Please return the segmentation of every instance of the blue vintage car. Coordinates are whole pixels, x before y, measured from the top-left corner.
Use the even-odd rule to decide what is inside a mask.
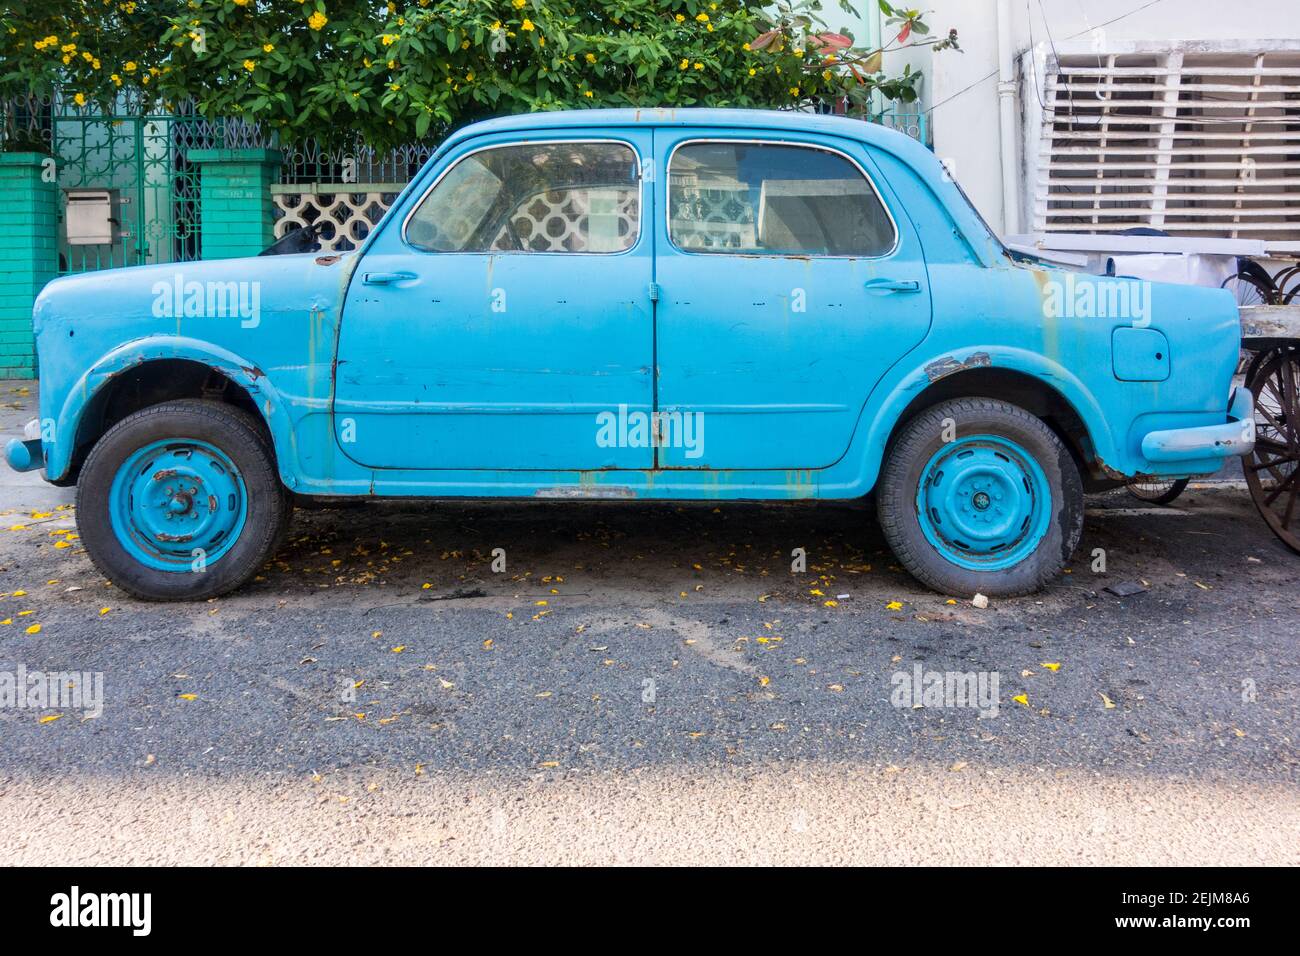
[[[926,585],[953,594],[1012,595],[1036,590],[1060,571],[1081,538],[1084,492],[1135,477],[1207,474],[1253,445],[1250,393],[1231,389],[1240,319],[1229,292],[1067,272],[1008,253],[928,150],[906,136],[864,122],[806,114],[698,109],[557,112],[481,122],[450,136],[355,253],[280,255],[140,267],[65,277],[49,284],[35,304],[42,418],[7,448],[11,466],[43,469],[53,484],[78,484],[77,520],[91,558],[118,587],[147,599],[199,599],[239,587],[271,556],[284,536],[295,499],[345,496],[630,499],[851,499],[874,492],[880,521],[899,560]]]

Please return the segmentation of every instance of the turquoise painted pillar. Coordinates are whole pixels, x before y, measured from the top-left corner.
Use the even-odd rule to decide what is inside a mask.
[[[0,153],[0,280],[0,378],[34,378],[36,374],[35,344],[32,329],[32,306],[41,289],[58,274],[59,216],[59,193],[53,158],[37,152]]]
[[[273,210],[270,186],[276,179],[283,155],[276,149],[217,149],[189,151],[188,159],[200,167],[200,238],[202,259],[214,259],[255,255],[273,242]]]

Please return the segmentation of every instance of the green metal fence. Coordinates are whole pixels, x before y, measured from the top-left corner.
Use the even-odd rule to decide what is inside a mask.
[[[110,114],[77,107],[58,96],[45,98],[32,97],[6,104],[4,117],[6,137],[32,145],[54,158],[60,197],[59,272],[66,274],[123,266],[193,260],[201,257],[199,171],[186,157],[191,149],[267,146],[255,124],[236,121],[209,121],[182,107],[169,112],[145,112],[124,98]],[[86,229],[88,223],[105,223],[104,227]]]

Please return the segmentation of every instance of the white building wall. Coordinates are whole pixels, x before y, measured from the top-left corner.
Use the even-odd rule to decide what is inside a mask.
[[[927,20],[937,35],[956,27],[964,51],[934,54],[914,51],[892,54],[885,65],[892,73],[908,62],[925,73],[922,106],[928,111],[934,152],[954,166],[956,178],[992,226],[1004,232],[998,96],[997,0],[929,0]],[[1017,60],[1034,45],[1050,50],[1049,39],[1059,45],[1069,41],[1093,44],[1096,49],[1123,42],[1159,43],[1164,40],[1258,41],[1300,38],[1300,4],[1295,0],[1235,0],[1229,5],[1213,0],[1052,0],[1010,0],[1012,45]],[[1036,95],[1023,81],[1017,87],[1017,115],[1024,109],[1023,97]],[[1020,129],[1016,129],[1016,155],[1024,162]],[[1025,180],[1021,169],[1016,178]]]

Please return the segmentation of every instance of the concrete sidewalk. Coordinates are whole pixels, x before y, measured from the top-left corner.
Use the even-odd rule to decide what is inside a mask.
[[[0,512],[36,509],[46,510],[59,504],[72,503],[75,497],[75,488],[56,488],[45,481],[40,470],[24,473],[15,472],[5,464],[0,463]],[[35,380],[11,380],[0,380],[0,443],[6,442],[11,438],[23,436],[23,429],[28,421],[39,416],[38,403],[38,386]]]

